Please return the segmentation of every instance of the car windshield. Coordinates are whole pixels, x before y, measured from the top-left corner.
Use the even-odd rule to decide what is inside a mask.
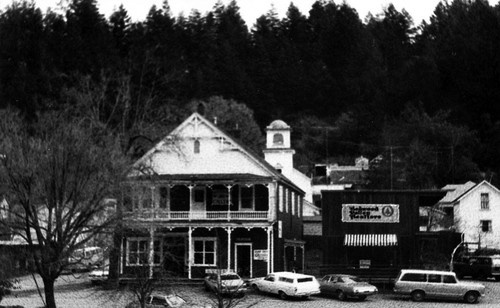
[[[346,283],[355,283],[360,282],[359,278],[355,277],[345,276],[346,277],[342,277],[343,281]]]
[[[492,264],[495,266],[500,266],[500,258],[496,258],[492,259]]]
[[[237,275],[235,274],[233,275],[225,275],[221,276],[221,280],[238,280],[241,278]]]

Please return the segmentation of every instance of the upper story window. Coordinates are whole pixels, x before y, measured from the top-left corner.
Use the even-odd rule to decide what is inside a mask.
[[[481,193],[481,210],[489,210],[489,194],[487,193]]]
[[[480,225],[481,223],[481,231],[484,232],[491,232],[492,230],[492,224],[491,220],[481,220]]]
[[[277,133],[273,135],[273,144],[276,145],[283,145],[284,141],[283,135],[281,133]]]
[[[195,154],[199,154],[200,152],[200,142],[199,140],[195,140],[194,143],[194,152]]]

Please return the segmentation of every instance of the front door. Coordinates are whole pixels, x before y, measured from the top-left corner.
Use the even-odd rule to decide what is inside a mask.
[[[235,271],[243,278],[252,278],[252,243],[235,243]]]

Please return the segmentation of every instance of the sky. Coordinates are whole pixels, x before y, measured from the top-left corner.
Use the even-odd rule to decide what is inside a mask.
[[[441,0],[345,0],[350,6],[356,9],[361,19],[363,21],[369,12],[374,15],[380,14],[389,3],[392,3],[398,11],[405,9],[413,18],[415,25],[419,25],[423,19],[428,21],[436,6]],[[280,18],[284,17],[290,2],[294,3],[304,15],[308,16],[309,11],[316,0],[237,0],[241,16],[246,22],[247,26],[252,27],[258,17],[266,13],[274,6],[274,7]],[[122,4],[133,21],[144,21],[152,5],[157,5],[160,9],[164,0],[98,0],[100,13],[107,17]],[[181,13],[187,17],[194,8],[202,13],[206,13],[212,9],[217,0],[168,0],[173,15],[177,16]],[[58,13],[57,8],[61,0],[35,0],[35,3],[44,13],[49,6]],[[0,0],[0,10],[4,10],[6,6],[13,2],[10,0]],[[221,0],[222,3],[227,4],[231,0]],[[334,0],[335,3],[340,4],[343,0]],[[69,0],[62,0],[64,2]]]

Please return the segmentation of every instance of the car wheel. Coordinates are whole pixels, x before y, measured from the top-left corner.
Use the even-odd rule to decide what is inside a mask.
[[[282,291],[279,291],[278,294],[281,299],[286,300],[288,297],[286,293]]]
[[[341,290],[338,290],[337,293],[337,298],[342,301],[345,301],[347,299],[347,295]]]
[[[478,294],[475,292],[470,291],[466,293],[464,298],[465,302],[472,304],[477,302],[478,300]]]
[[[413,291],[411,294],[411,299],[416,302],[418,302],[423,301],[425,297],[425,293],[424,292],[419,290],[420,291]]]
[[[259,292],[260,291],[258,286],[255,284],[253,284],[252,287],[253,290],[257,292]]]
[[[360,301],[364,301],[365,300],[367,296],[365,295],[360,295],[362,296],[358,296],[358,298]]]
[[[307,296],[302,296],[301,298],[302,300],[306,300],[310,297],[306,295]]]

